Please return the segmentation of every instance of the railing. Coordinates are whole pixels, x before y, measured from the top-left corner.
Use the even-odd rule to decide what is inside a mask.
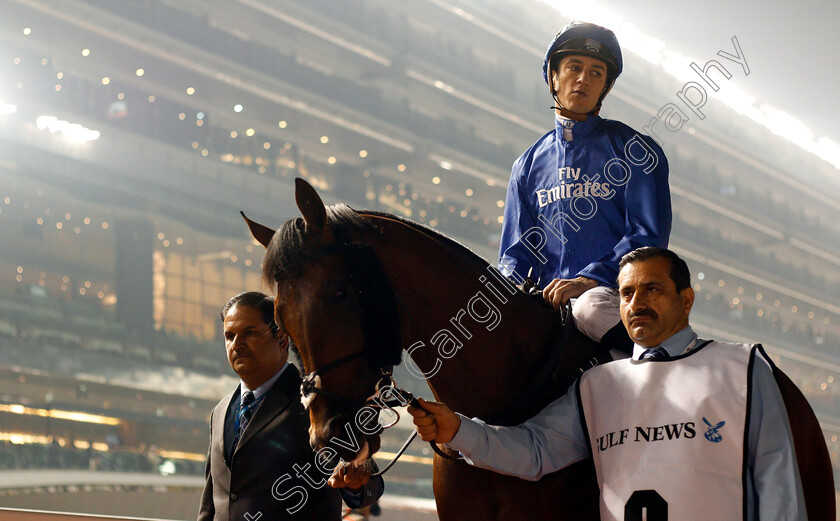
[[[174,521],[170,520],[147,518],[119,516],[109,516],[24,509],[0,508],[0,520],[5,521]],[[379,502],[380,506],[385,510],[396,512],[410,512],[421,515],[428,515],[430,520],[436,516],[436,508],[434,500],[430,499],[413,498],[400,496],[384,495]]]
[[[12,509],[0,508],[0,518],[4,521],[92,521],[96,520],[101,521],[124,521],[128,520],[137,521],[166,521],[164,520],[153,520],[148,518],[144,518],[113,516],[102,516],[94,515],[44,511],[36,510]]]

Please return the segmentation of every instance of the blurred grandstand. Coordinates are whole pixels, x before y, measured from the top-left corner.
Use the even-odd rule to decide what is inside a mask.
[[[237,383],[224,357],[217,311],[230,295],[257,288],[262,248],[252,242],[237,212],[274,226],[296,215],[292,179],[304,176],[328,201],[403,215],[457,238],[490,262],[496,261],[506,185],[512,160],[552,125],[549,101],[539,73],[545,43],[568,20],[546,4],[508,0],[422,0],[410,3],[381,0],[140,0],[0,0],[0,351],[0,469],[51,468],[202,474],[210,407]],[[807,395],[821,420],[836,470],[840,466],[840,180],[836,166],[710,98],[704,119],[676,132],[659,132],[670,164],[674,219],[672,247],[690,262],[698,298],[692,320],[701,334],[723,340],[759,341]],[[676,79],[629,51],[624,73],[601,113],[641,129],[681,86]],[[397,486],[401,493],[430,496],[428,465]]]

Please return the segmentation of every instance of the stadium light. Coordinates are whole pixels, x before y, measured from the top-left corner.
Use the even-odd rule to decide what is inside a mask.
[[[222,251],[202,254],[196,257],[196,262],[200,263],[213,261],[225,259],[229,258],[233,253],[227,249]]]
[[[116,426],[121,424],[122,420],[118,418],[76,411],[69,411],[53,409],[46,409],[33,407],[29,407],[19,404],[0,404],[0,412],[15,414],[53,418],[88,423],[100,424]]]
[[[362,46],[355,42],[341,38],[328,30],[324,30],[315,25],[307,23],[302,20],[295,18],[283,10],[274,8],[264,4],[256,0],[238,0],[242,3],[295,27],[300,30],[304,31],[354,53],[358,54],[385,67],[390,67],[392,64],[390,59],[377,53],[372,50]]]
[[[36,126],[42,130],[47,130],[51,133],[60,133],[71,142],[83,143],[99,139],[100,135],[99,131],[89,129],[79,124],[71,123],[65,120],[60,120],[54,116],[49,116],[41,115],[36,120]]]
[[[169,476],[175,474],[177,470],[177,468],[174,462],[169,459],[162,461],[158,468],[158,472],[163,476]]]
[[[17,110],[17,106],[13,104],[6,103],[3,99],[0,99],[0,115],[9,115],[15,113]]]
[[[633,24],[624,20],[613,11],[592,1],[584,2],[567,2],[560,0],[539,0],[558,11],[562,16],[575,20],[591,21],[612,29],[621,43],[621,47],[654,65],[660,66],[666,73],[683,83],[695,75],[689,66],[691,62],[706,63],[668,48],[664,42],[643,32]],[[753,121],[840,169],[840,145],[826,136],[815,140],[813,133],[806,125],[785,111],[768,104],[755,105],[757,99],[735,85],[732,80],[722,84],[719,91],[709,93],[710,97],[714,97],[741,115],[745,115]]]

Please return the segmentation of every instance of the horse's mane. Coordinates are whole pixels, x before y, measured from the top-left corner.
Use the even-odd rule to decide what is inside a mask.
[[[464,245],[436,230],[402,217],[383,212],[365,210],[356,211],[344,203],[326,207],[328,223],[338,244],[348,244],[351,240],[351,236],[358,233],[369,233],[378,234],[382,232],[367,216],[389,219],[400,223],[443,244],[478,269],[484,269],[488,263]],[[306,265],[320,256],[321,252],[307,244],[307,232],[302,218],[296,218],[288,221],[280,227],[267,248],[262,264],[262,275],[263,283],[270,286],[279,281],[299,276]]]
[[[357,294],[367,357],[374,370],[401,364],[401,345],[396,297],[384,270],[381,260],[370,245],[363,242],[351,242],[352,233],[365,232],[377,234],[382,231],[367,218],[343,204],[327,207],[327,222],[336,241],[331,245],[311,247],[307,242],[307,231],[303,219],[299,218],[288,221],[276,232],[266,251],[262,266],[263,280],[267,283],[278,282],[301,275],[306,264],[329,252],[339,253],[343,257],[351,289]]]
[[[483,269],[488,265],[487,261],[482,258],[466,246],[454,239],[445,235],[437,230],[424,225],[396,215],[375,211],[363,210],[356,213],[394,220],[399,222],[421,233],[431,237],[433,239],[444,244],[458,254],[463,256],[467,261],[473,264],[479,269]]]
[[[299,276],[306,265],[319,257],[321,253],[318,248],[314,248],[307,243],[307,237],[308,233],[303,219],[299,217],[285,222],[277,231],[266,249],[262,264],[262,275],[263,283],[270,286],[279,281]],[[379,229],[372,223],[345,204],[340,204],[326,207],[327,221],[338,244],[347,244],[354,233],[379,233]]]

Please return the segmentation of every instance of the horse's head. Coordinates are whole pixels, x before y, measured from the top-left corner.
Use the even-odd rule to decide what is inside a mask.
[[[348,462],[361,454],[367,442],[370,454],[379,449],[379,430],[376,415],[364,405],[387,370],[401,362],[401,347],[395,298],[380,260],[369,243],[378,237],[379,231],[372,223],[345,205],[326,207],[312,186],[300,179],[296,179],[296,203],[303,217],[288,221],[276,231],[246,219],[253,235],[267,249],[262,264],[263,282],[276,287],[275,321],[292,339],[307,374],[302,387],[304,402],[308,406],[310,418],[310,442],[314,449],[329,447]]]

